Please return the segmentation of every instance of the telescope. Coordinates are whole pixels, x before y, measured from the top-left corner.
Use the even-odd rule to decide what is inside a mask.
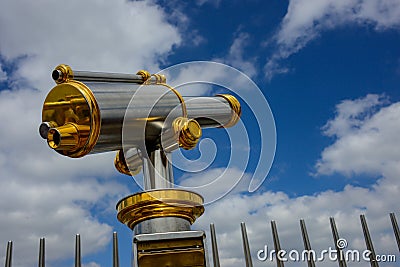
[[[228,94],[221,94],[209,97],[186,97],[176,89],[168,85],[164,75],[154,74],[141,70],[134,74],[105,73],[99,72],[74,71],[67,65],[58,65],[51,74],[57,85],[50,90],[44,102],[42,112],[42,122],[39,128],[40,136],[47,141],[48,146],[59,154],[73,158],[79,158],[91,154],[116,151],[114,165],[119,172],[128,175],[135,175],[143,171],[143,191],[123,198],[117,204],[117,218],[134,232],[132,265],[137,267],[152,266],[209,266],[204,231],[191,231],[191,224],[204,213],[203,199],[201,195],[191,191],[174,188],[173,168],[170,159],[171,152],[178,149],[189,150],[195,148],[202,135],[202,128],[225,128],[234,126],[240,118],[241,108],[239,101],[233,96]]]

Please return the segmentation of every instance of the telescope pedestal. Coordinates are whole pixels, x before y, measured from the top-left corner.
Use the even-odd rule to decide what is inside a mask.
[[[149,219],[138,224],[134,227],[133,231],[135,235],[143,234],[160,233],[180,231],[190,231],[190,222],[186,219],[175,217],[163,217],[161,218],[157,218]]]
[[[122,199],[117,205],[118,214],[117,216],[119,221],[125,224],[134,232],[133,245],[133,266],[137,267],[152,266],[178,267],[195,266],[208,266],[207,261],[205,245],[205,233],[202,231],[190,231],[190,226],[204,212],[203,199],[199,194],[189,191],[174,189],[162,189],[158,190],[152,190],[135,194]]]
[[[133,251],[134,267],[152,267],[156,266],[163,267],[181,267],[192,266],[199,267],[208,266],[206,252],[205,239],[205,235],[203,231],[181,231],[179,232],[172,232],[149,234],[145,234],[135,235],[133,241]]]

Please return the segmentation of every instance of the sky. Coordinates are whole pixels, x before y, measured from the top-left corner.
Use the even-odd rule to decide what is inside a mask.
[[[329,216],[335,217],[340,236],[347,240],[349,249],[366,250],[358,215],[365,214],[377,254],[394,254],[400,260],[388,214],[394,211],[399,219],[398,198],[400,194],[400,3],[396,0],[254,0],[134,1],[116,0],[58,1],[0,0],[0,168],[0,258],[4,259],[7,240],[14,240],[14,266],[30,266],[37,263],[39,237],[46,237],[46,258],[48,266],[72,266],[75,234],[81,234],[84,267],[110,266],[111,262],[111,240],[113,230],[119,233],[121,265],[130,265],[132,232],[116,220],[115,204],[121,197],[140,191],[133,178],[116,173],[113,166],[114,153],[87,156],[80,159],[66,158],[52,151],[38,135],[42,104],[47,93],[54,85],[50,75],[54,67],[62,63],[69,64],[73,69],[130,73],[144,68],[153,73],[166,69],[172,73],[171,66],[187,62],[200,61],[218,62],[210,65],[204,62],[181,66],[178,76],[171,79],[172,85],[180,84],[181,75],[188,81],[206,81],[215,86],[183,87],[179,89],[183,95],[210,95],[228,91],[239,97],[243,104],[243,117],[235,129],[206,129],[198,150],[174,154],[176,164],[175,177],[180,186],[193,187],[217,177],[220,182],[199,190],[209,202],[204,213],[192,227],[208,232],[210,222],[216,224],[221,266],[245,266],[240,233],[240,222],[246,222],[254,266],[275,266],[275,262],[257,260],[257,252],[266,246],[273,248],[270,221],[276,220],[282,248],[303,250],[299,220],[305,219],[313,248],[318,251],[334,246],[329,225]],[[334,261],[318,262],[317,266],[338,266]],[[231,178],[235,186],[230,192],[225,182]],[[306,263],[286,262],[287,266],[306,266]],[[194,164],[183,163],[184,157],[198,161]],[[399,266],[398,263],[381,263],[380,266]],[[262,185],[251,187],[252,178]],[[365,266],[366,262],[354,263],[350,266]],[[248,165],[240,166],[242,156]],[[242,132],[246,137],[237,141]],[[231,149],[231,159],[225,148]]]

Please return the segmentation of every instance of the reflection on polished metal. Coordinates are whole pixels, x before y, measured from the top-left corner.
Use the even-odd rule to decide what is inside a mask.
[[[119,201],[117,205],[118,216],[118,220],[126,225],[133,230],[136,225],[146,220],[165,217],[180,218],[185,220],[192,224],[196,219],[202,215],[204,211],[203,202],[203,198],[199,195],[193,192],[175,189],[167,189],[163,190],[154,190],[135,194],[127,197]]]
[[[166,84],[165,76],[141,70],[134,74],[125,74],[79,71],[74,71],[67,65],[58,65],[51,74],[57,85],[49,92],[44,102],[42,113],[42,122],[39,128],[40,136],[47,140],[48,146],[63,155],[74,158],[82,157],[88,154],[117,151],[114,163],[116,169],[122,174],[136,175],[143,169],[144,191],[124,198],[117,204],[118,220],[125,224],[134,231],[134,253],[133,266],[208,266],[204,241],[205,235],[203,231],[191,231],[190,226],[204,212],[203,197],[193,192],[174,189],[174,181],[171,160],[171,152],[180,148],[188,150],[196,147],[202,135],[202,128],[213,127],[231,127],[238,122],[241,112],[240,104],[234,96],[223,94],[210,97],[184,97],[174,88]],[[80,266],[80,237],[77,235],[75,266]],[[119,266],[116,250],[116,235],[114,235],[114,243],[113,266]]]
[[[45,239],[43,238],[40,239],[39,250],[39,256],[38,267],[45,267]]]
[[[160,149],[150,152],[149,158],[144,159],[143,170],[144,188],[145,190],[158,189],[172,188],[174,184],[173,171],[170,159],[171,155],[170,153],[167,153]]]
[[[49,146],[54,149],[65,150],[74,150],[79,147],[83,145],[88,140],[84,137],[87,137],[90,131],[90,127],[86,125],[78,125],[74,123],[67,123],[62,126],[49,129],[47,139]]]
[[[127,156],[124,155],[124,151],[122,149],[117,152],[114,162],[115,167],[120,173],[133,176],[137,174],[142,170],[143,160],[140,152],[137,148],[133,148],[128,151],[132,153],[127,152]],[[128,160],[125,159],[128,158]]]
[[[376,254],[373,245],[372,241],[367,224],[366,219],[364,214],[361,214],[360,216],[361,224],[363,232],[366,245],[367,249],[368,250],[372,253],[369,254],[369,256],[371,267],[379,267],[379,265],[376,259]]]
[[[330,217],[330,223],[333,237],[334,245],[335,243],[335,248],[338,253],[337,258],[339,265],[339,267],[347,267],[346,260],[344,256],[343,248],[339,248],[338,244],[339,236],[335,221],[333,217]]]
[[[100,131],[100,125],[99,108],[92,92],[88,87],[81,83],[76,81],[70,81],[70,82],[57,85],[54,89],[50,91],[46,98],[43,108],[42,115],[42,123],[40,126],[40,132],[47,133],[47,141],[50,147],[62,154],[71,157],[80,157],[89,153],[97,143]],[[46,126],[51,126],[52,128],[46,130]]]
[[[251,267],[253,266],[252,262],[250,249],[249,242],[247,234],[246,227],[244,222],[242,222],[241,225],[241,229],[243,245],[244,252],[245,258],[246,267]]]
[[[241,109],[240,104],[235,97],[221,94],[213,97],[191,97],[185,98],[187,113],[189,118],[195,118],[198,122],[203,128],[214,127],[225,127],[227,128],[236,124],[240,118],[241,113]]]
[[[11,267],[12,265],[12,251],[13,243],[12,241],[8,241],[7,245],[6,256],[5,263],[5,267]]]
[[[185,218],[173,217],[166,216],[166,217],[153,218],[145,220],[139,223],[135,226],[133,230],[135,235],[142,234],[159,233],[172,232],[189,231],[191,223]]]
[[[301,231],[304,245],[305,251],[311,252],[311,246],[304,219],[301,219],[300,222]],[[315,267],[315,263],[313,257],[309,256],[312,254],[310,252],[309,255],[308,259],[307,257],[308,266],[311,267]]]
[[[219,257],[218,250],[217,241],[216,236],[215,227],[213,223],[211,223],[210,226],[211,239],[212,245],[212,249],[213,261],[214,267],[220,267]]]
[[[390,217],[394,233],[396,241],[399,250],[400,252],[400,232],[399,227],[397,222],[396,217],[394,213],[390,213]]]
[[[76,235],[75,244],[75,267],[81,267],[81,242],[80,235],[78,234]]]
[[[284,267],[284,263],[281,258],[282,257],[278,256],[279,252],[281,249],[278,233],[276,223],[275,221],[271,221],[271,228],[273,237],[275,253],[276,263],[277,261],[277,267]]]

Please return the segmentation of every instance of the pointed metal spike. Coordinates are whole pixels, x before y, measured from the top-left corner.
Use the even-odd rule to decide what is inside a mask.
[[[276,223],[275,221],[271,221],[271,228],[273,237],[275,253],[277,263],[277,267],[284,267],[284,262],[280,259],[282,258],[278,257],[278,252],[281,251],[281,248],[278,233]]]
[[[7,246],[6,254],[5,267],[11,267],[12,263],[12,253],[13,243],[12,241],[8,241]]]
[[[399,250],[400,252],[400,233],[399,226],[398,226],[396,218],[395,213],[390,213],[390,217],[391,221],[395,236],[397,244]]]
[[[215,227],[213,223],[210,224],[210,229],[211,237],[212,247],[213,261],[214,267],[220,267],[219,257],[218,250],[217,241],[216,236]]]
[[[45,267],[45,238],[40,238],[39,252],[39,256],[38,267]]]
[[[307,257],[308,266],[311,267],[316,267],[313,255],[311,255],[311,251],[312,251],[310,242],[306,227],[306,225],[304,219],[301,219],[300,222],[301,231],[303,239],[304,246],[306,251],[309,251],[308,258]]]
[[[119,260],[118,243],[118,239],[117,232],[114,232],[113,235],[113,267],[119,267]]]
[[[376,256],[372,241],[367,224],[366,219],[364,214],[361,214],[360,216],[361,224],[365,240],[367,249],[371,252],[370,257],[369,255],[371,267],[379,267],[379,265],[377,261],[376,260]]]
[[[75,267],[81,267],[81,241],[80,236],[81,235],[77,234],[75,240]]]
[[[332,217],[330,217],[330,221],[331,229],[333,237],[335,247],[337,252],[340,252],[337,254],[337,258],[339,265],[339,267],[347,267],[347,266],[343,252],[343,248],[339,248],[338,244],[339,236],[335,221],[336,220]]]
[[[243,221],[241,224],[241,229],[243,245],[245,257],[246,267],[253,267],[251,256],[251,255],[248,238],[245,224]]]

